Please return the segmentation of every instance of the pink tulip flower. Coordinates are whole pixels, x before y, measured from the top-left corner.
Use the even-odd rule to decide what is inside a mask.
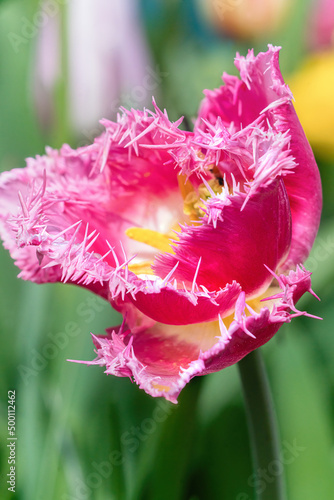
[[[193,132],[184,131],[154,104],[154,111],[123,110],[116,122],[102,120],[106,131],[91,145],[74,150],[65,144],[59,152],[48,148],[45,156],[28,159],[26,168],[3,173],[0,178],[0,227],[3,240],[21,271],[19,277],[39,283],[63,281],[75,283],[103,297],[124,316],[123,325],[110,329],[105,336],[93,336],[97,358],[86,363],[105,366],[107,374],[129,377],[148,393],[175,402],[181,390],[194,376],[215,372],[235,363],[271,339],[282,325],[305,313],[296,309],[296,303],[305,292],[311,291],[310,273],[302,265],[309,253],[318,230],[322,201],[320,176],[313,154],[291,103],[292,96],[281,75],[278,62],[279,48],[270,46],[268,51],[255,56],[251,50],[246,57],[236,56],[236,64],[242,79],[224,74],[224,85],[213,91],[206,91]]]

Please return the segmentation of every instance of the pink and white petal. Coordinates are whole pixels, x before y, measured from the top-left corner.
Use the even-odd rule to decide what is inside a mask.
[[[97,358],[92,361],[82,363],[90,364],[105,365],[106,369],[105,373],[123,377],[128,376],[134,380],[137,384],[149,394],[155,397],[162,396],[173,403],[177,403],[177,395],[175,389],[180,383],[180,379],[184,381],[188,377],[182,377],[181,371],[189,368],[199,356],[201,351],[201,345],[205,348],[211,347],[217,340],[216,338],[219,334],[219,326],[217,322],[196,325],[178,326],[166,326],[158,323],[147,329],[142,329],[133,335],[128,329],[116,328],[106,336],[93,336],[93,341],[97,351]]]
[[[288,130],[291,137],[290,146],[289,146],[291,153],[295,159],[295,166],[292,175],[285,176],[284,180],[290,203],[292,218],[292,238],[290,251],[285,262],[282,266],[281,270],[286,270],[296,266],[299,262],[304,262],[308,256],[313,244],[319,228],[322,206],[322,191],[320,174],[312,151],[292,104],[288,103],[274,110],[275,122],[278,131],[284,133]]]
[[[234,281],[218,291],[212,292],[194,287],[193,290],[179,289],[170,283],[157,287],[157,283],[152,284],[148,281],[138,286],[136,293],[130,299],[132,302],[142,313],[156,321],[169,325],[183,325],[209,321],[216,319],[218,314],[224,317],[228,316],[234,309],[237,298],[240,293],[241,289],[240,285]]]
[[[292,104],[292,95],[281,74],[279,66],[279,52],[280,48],[269,45],[268,51],[257,55],[251,50],[246,57],[237,56],[235,63],[240,72],[241,80],[224,74],[225,86],[213,91],[206,91],[206,97],[202,103],[196,125],[197,129],[208,130],[207,122],[214,125],[219,115],[230,132],[234,133],[256,121],[262,115],[277,133],[290,135],[289,154],[294,160],[293,175],[287,175],[284,179],[291,207],[292,219],[292,239],[290,252],[282,268],[284,270],[295,266],[306,259],[312,246],[319,227],[322,204],[321,182],[318,168],[311,149]]]
[[[250,91],[249,98],[252,99],[251,92],[255,95],[265,96],[267,103],[266,116],[276,131],[283,134],[289,134],[290,138],[289,151],[295,162],[293,174],[283,177],[290,203],[292,216],[292,239],[290,252],[282,269],[289,269],[306,260],[312,246],[319,227],[322,204],[321,182],[318,168],[315,161],[314,156],[292,104],[292,95],[281,74],[279,66],[279,48],[270,46],[266,53],[261,53],[255,57],[252,52],[245,58],[238,57],[236,63],[241,75],[242,80],[248,85]],[[263,113],[263,109],[258,111]]]
[[[154,325],[156,321],[142,313],[131,300],[131,295],[129,294],[122,298],[120,295],[113,300],[109,295],[109,300],[113,308],[122,315],[127,326],[131,331],[134,335],[138,331],[145,330],[149,328]],[[106,330],[109,335],[115,328],[109,328]]]
[[[179,191],[177,175],[170,151],[183,141],[186,134],[177,128],[181,121],[174,123],[170,122],[166,112],[161,112],[154,102],[155,112],[148,111],[124,110],[115,123],[104,119],[102,123],[106,129],[105,133],[96,139],[93,145],[80,149],[78,153],[72,151],[67,153],[90,156],[90,171],[87,175],[87,183],[98,182],[103,188],[104,197],[93,205],[101,210],[101,222],[97,228],[93,223],[98,221],[99,211],[93,210],[94,221],[90,221],[90,227],[96,229],[103,237],[100,241],[108,239],[120,258],[118,242],[121,241],[127,254],[142,253],[146,250],[141,244],[125,237],[125,230],[130,227],[141,227],[167,233],[183,213],[183,201]],[[115,220],[122,220],[118,214],[122,214],[123,226],[119,227]],[[106,213],[114,220],[106,224]]]
[[[118,116],[117,123],[106,120],[100,122],[106,127],[106,133],[95,141],[92,147],[97,149],[98,153],[94,167],[94,171],[103,171],[106,167],[110,172],[109,181],[111,189],[116,188],[118,195],[122,197],[123,191],[128,197],[136,195],[159,197],[163,198],[171,192],[178,188],[177,178],[170,152],[185,141],[186,133],[178,128],[182,120],[174,123],[170,121],[166,112],[162,112],[153,101],[155,111],[122,110],[123,114]]]
[[[31,177],[28,169],[21,169],[17,168],[9,172],[3,172],[0,177],[0,235],[5,248],[9,250],[11,256],[17,266],[21,270],[19,277],[23,279],[39,283],[50,282],[57,282],[60,278],[60,272],[54,269],[47,271],[42,269],[36,253],[36,248],[28,247],[19,247],[17,239],[17,232],[13,232],[12,222],[15,217],[22,213],[22,201],[28,192],[29,184],[34,183],[36,178],[43,178],[43,168],[39,168],[35,173],[35,176]]]
[[[212,91],[205,91],[206,96],[201,105],[196,127],[205,128],[205,120],[214,125],[219,115],[232,133],[245,127],[257,119],[268,105],[273,107],[292,100],[292,95],[287,85],[285,85],[279,67],[278,61],[280,48],[269,45],[267,52],[261,52],[256,57],[251,49],[246,57],[236,55],[235,64],[240,73],[241,80],[234,76],[223,74],[224,85]]]
[[[173,277],[181,283],[191,284],[196,273],[196,281],[198,285],[216,291],[235,281],[240,284],[248,298],[261,294],[270,284],[272,277],[264,265],[274,270],[288,252],[291,236],[290,211],[286,193],[282,180],[275,179],[271,184],[251,195],[242,211],[247,194],[238,193],[220,199],[218,195],[207,204],[207,213],[199,226],[184,226],[179,234],[179,240],[173,244],[174,254],[158,254],[154,265],[155,273],[163,277],[176,266]]]
[[[289,323],[294,316],[307,314],[296,309],[296,300],[307,291],[312,292],[309,272],[299,266],[296,271],[287,275],[276,276],[283,292],[275,295],[274,305],[269,308],[264,305],[258,314],[247,308],[244,291],[239,296],[233,320],[227,329],[222,320],[192,325],[174,326],[159,323],[133,331],[126,326],[114,329],[105,336],[92,337],[98,354],[95,360],[82,363],[106,366],[106,373],[118,376],[128,376],[149,394],[155,397],[162,396],[176,404],[180,390],[195,376],[215,372],[236,363],[250,352],[270,340],[283,323]]]
[[[304,311],[299,311],[296,307],[296,303],[307,291],[316,297],[311,287],[311,273],[298,266],[296,271],[291,271],[287,276],[282,274],[277,279],[282,291],[262,301],[264,306],[258,314],[248,308],[243,293],[239,297],[235,313],[234,320],[231,324],[228,330],[222,328],[222,341],[226,343],[220,351],[219,347],[219,343],[212,349],[202,355],[201,359],[205,360],[205,370],[203,374],[214,372],[220,370],[238,362],[250,352],[263,345],[269,341],[284,323],[290,323],[293,318],[297,316],[306,315],[318,319],[322,319],[311,315]],[[270,308],[265,306],[268,300],[274,303]]]
[[[45,156],[28,159],[27,167],[1,176],[1,181],[7,190],[2,200],[7,209],[2,211],[2,226],[6,226],[6,242],[14,250],[18,246],[22,251],[22,259],[16,254],[16,258],[26,278],[33,277],[37,281],[48,281],[48,274],[52,275],[52,279],[71,279],[92,286],[92,279],[105,281],[107,275],[114,272],[105,268],[107,264],[114,268],[124,259],[124,251],[132,256],[148,249],[124,236],[126,229],[135,226],[142,226],[167,233],[183,211],[183,201],[178,189],[177,174],[174,169],[171,158],[161,146],[172,145],[176,140],[183,139],[183,133],[156,106],[156,112],[124,112],[117,123],[107,122],[107,132],[91,146],[79,148],[76,152],[66,145],[59,152],[48,148]],[[23,250],[27,246],[36,246],[37,254],[30,250]],[[34,259],[29,264],[29,270],[24,268],[28,257]],[[21,208],[16,194],[21,189]],[[104,260],[101,265],[96,264],[100,259]],[[6,221],[12,218],[10,226]],[[41,260],[43,265],[43,274],[41,271]],[[44,170],[47,176],[43,181]],[[45,271],[53,267],[52,271]]]
[[[105,199],[108,195],[92,188],[86,192],[87,200],[80,200],[78,194],[74,192],[73,183],[69,182],[67,192],[65,183],[62,188],[62,198],[59,193],[59,183],[64,181],[54,175],[49,183],[47,177],[36,190],[35,184],[31,182],[30,191],[26,193],[26,199],[21,198],[21,204],[12,217],[7,213],[3,222],[13,256],[22,271],[21,277],[39,282],[56,281],[72,281],[93,291],[106,298],[110,293],[113,299],[120,293],[123,297],[127,290],[127,262],[124,262],[124,251],[121,242],[127,228],[132,226],[132,221],[123,220],[118,214],[107,212]],[[28,169],[21,169],[18,173],[27,177],[27,183],[30,179]],[[108,241],[109,234],[118,245],[115,250]]]

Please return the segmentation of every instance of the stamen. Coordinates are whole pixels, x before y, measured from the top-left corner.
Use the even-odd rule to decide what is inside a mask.
[[[132,272],[138,276],[139,275],[154,275],[154,273],[151,267],[152,263],[153,262],[146,261],[148,262],[145,262],[134,264],[129,265],[128,268],[129,271]]]
[[[193,220],[197,220],[205,215],[205,201],[209,198],[216,195],[221,193],[223,188],[218,179],[214,178],[207,181],[203,179],[203,183],[199,185],[197,193],[195,190],[190,191],[184,198],[184,204],[183,211],[185,215],[189,216]]]
[[[156,249],[163,252],[174,253],[171,246],[171,241],[169,237],[164,234],[158,232],[153,230],[134,227],[126,230],[125,233],[129,238],[139,242],[144,243],[151,246]]]
[[[159,384],[153,382],[152,384],[153,388],[163,392],[169,392],[170,390],[170,386],[163,385]]]
[[[190,193],[195,193],[195,190],[192,184],[187,178],[187,176],[183,174],[179,174],[177,177],[179,187],[183,200],[187,198]]]

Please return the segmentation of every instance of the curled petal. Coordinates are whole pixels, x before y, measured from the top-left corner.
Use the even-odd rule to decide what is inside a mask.
[[[197,127],[206,130],[206,122],[215,124],[218,116],[223,122],[234,133],[249,125],[263,115],[273,129],[282,134],[288,133],[291,139],[288,147],[295,163],[292,175],[283,177],[290,203],[292,218],[292,238],[290,252],[281,269],[288,269],[306,260],[313,243],[319,227],[322,204],[321,184],[319,172],[311,149],[292,104],[292,95],[281,74],[278,61],[280,48],[269,45],[269,51],[255,55],[252,49],[245,58],[237,55],[235,63],[240,72],[241,79],[224,75],[225,86],[213,91],[208,91],[200,109]]]
[[[288,269],[306,260],[314,241],[319,227],[322,204],[321,182],[318,168],[315,161],[314,156],[292,104],[292,95],[284,81],[280,71],[278,59],[280,49],[269,46],[268,52],[259,54],[256,58],[251,52],[246,58],[241,57],[237,58],[237,66],[240,70],[241,78],[249,87],[249,99],[255,98],[258,93],[261,97],[266,96],[268,114],[275,129],[283,134],[288,132],[291,138],[289,148],[296,164],[293,175],[284,177],[284,181],[290,202],[292,218],[292,239],[290,251],[286,261],[281,269]]]
[[[204,128],[204,120],[214,124],[218,116],[235,132],[255,121],[268,106],[272,109],[292,99],[292,93],[284,82],[279,68],[278,59],[280,48],[269,45],[269,50],[254,56],[254,51],[250,50],[245,58],[237,54],[235,64],[240,73],[241,80],[236,77],[224,73],[223,78],[224,85],[218,89],[211,91],[205,91],[206,96],[201,105],[196,126]]]
[[[167,114],[162,112],[155,106],[155,112],[124,111],[116,123],[105,121],[106,131],[93,145],[73,150],[65,144],[59,152],[48,148],[45,156],[27,160],[27,167],[2,174],[0,182],[1,205],[0,230],[6,245],[22,271],[20,276],[40,283],[49,281],[70,280],[96,291],[96,283],[101,282],[100,294],[107,296],[109,285],[113,290],[122,288],[122,277],[115,286],[115,275],[119,276],[118,262],[124,261],[124,252],[129,244],[133,254],[137,249],[133,243],[125,237],[125,231],[134,226],[158,227],[158,230],[168,231],[183,208],[182,198],[179,194],[177,176],[168,153],[160,145],[173,147],[174,141],[183,140],[184,133],[178,130],[178,125],[169,121]]]
[[[296,300],[307,291],[313,293],[311,289],[310,273],[302,268],[297,268],[296,272],[291,272],[287,275],[276,276],[282,291],[270,300],[271,307],[263,306],[257,314],[246,304],[244,291],[239,296],[234,316],[224,323],[220,318],[213,322],[179,326],[169,326],[158,323],[141,328],[127,329],[115,329],[106,336],[93,338],[97,355],[96,359],[85,363],[106,366],[106,372],[119,376],[129,376],[151,396],[162,396],[175,403],[182,388],[195,376],[215,372],[236,363],[250,352],[270,340],[283,323],[289,323],[294,316],[308,314],[297,310]]]
[[[321,202],[320,178],[314,159],[291,103],[291,93],[282,78],[278,64],[279,48],[269,46],[269,50],[255,57],[252,50],[245,58],[237,55],[236,64],[242,79],[225,75],[225,86],[206,94],[193,132],[183,132],[179,127],[181,120],[174,123],[153,102],[154,111],[121,110],[116,122],[102,120],[105,131],[92,145],[73,150],[66,144],[59,152],[48,148],[45,156],[27,160],[27,168],[0,175],[0,232],[23,277],[41,283],[49,281],[71,281],[101,295],[126,316],[125,324],[112,330],[104,337],[93,337],[97,358],[87,364],[106,366],[106,373],[130,377],[150,394],[175,402],[181,389],[194,376],[219,370],[234,363],[269,340],[282,324],[303,313],[296,308],[296,301],[307,291],[312,293],[309,273],[296,265],[307,257],[319,225]],[[260,302],[261,296],[270,302]]]
[[[9,172],[5,172],[1,174],[0,183],[0,234],[5,246],[9,251],[15,263],[21,271],[19,277],[24,279],[33,281],[38,283],[55,282],[60,279],[60,271],[55,269],[49,270],[43,269],[40,265],[40,257],[36,251],[36,247],[22,245],[22,238],[26,238],[31,242],[39,243],[39,238],[35,231],[30,233],[30,227],[28,223],[29,215],[29,211],[25,201],[29,188],[29,184],[35,185],[38,184],[37,197],[43,193],[44,188],[39,179],[43,179],[43,164],[38,167],[31,176],[27,169],[15,169]],[[15,219],[21,217],[24,222],[24,224],[13,231],[13,224],[15,227]]]
[[[184,290],[168,285],[161,288],[158,292],[154,287],[150,289],[148,286],[142,287],[142,291],[137,292],[132,300],[134,305],[143,313],[156,321],[170,325],[180,325],[191,324],[213,320],[219,314],[223,317],[228,316],[233,311],[236,300],[241,290],[240,285],[235,282],[216,292],[210,292],[206,290]]]
[[[295,159],[296,166],[293,175],[284,177],[284,181],[288,195],[291,209],[292,223],[292,238],[290,251],[285,262],[282,266],[282,270],[290,269],[296,266],[300,262],[304,262],[308,256],[314,242],[319,226],[322,207],[322,194],[320,174],[311,148],[307,140],[301,125],[294,109],[291,103],[288,103],[275,111],[277,128],[280,132],[284,133],[288,130],[291,137],[290,148],[291,152]]]
[[[197,265],[201,258],[201,263],[197,272],[197,283],[204,286],[210,290],[217,290],[234,280],[238,282],[249,297],[258,295],[267,288],[272,278],[265,265],[274,270],[285,257],[289,248],[291,235],[290,230],[290,213],[283,181],[276,180],[266,188],[259,189],[257,193],[251,196],[243,210],[242,209],[247,195],[240,193],[228,197],[229,204],[225,199],[219,201],[219,194],[214,205],[212,201],[207,207],[207,214],[200,226],[184,226],[179,236],[179,241],[175,243],[175,254],[161,254],[157,257],[154,268],[160,276],[165,275],[178,263],[174,276],[179,282],[191,283],[195,274]],[[214,225],[211,221],[212,217],[217,221]],[[220,213],[217,217],[217,209]]]

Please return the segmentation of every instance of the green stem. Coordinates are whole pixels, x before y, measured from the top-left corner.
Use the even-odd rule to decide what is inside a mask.
[[[280,450],[277,423],[269,384],[263,360],[259,348],[249,354],[238,363],[239,371],[241,379],[246,409],[252,452],[255,478],[254,483],[258,500],[285,500],[284,472],[277,474],[283,467],[282,461],[280,458]],[[271,470],[275,471],[274,475]]]

